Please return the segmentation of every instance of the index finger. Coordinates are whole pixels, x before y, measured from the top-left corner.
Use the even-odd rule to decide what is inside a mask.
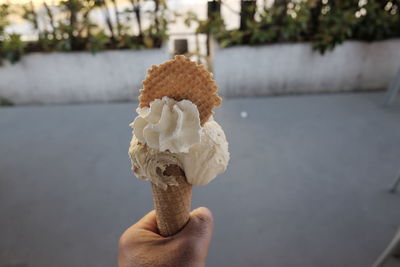
[[[160,234],[158,233],[159,231],[157,225],[155,210],[152,210],[139,220],[138,222],[133,225],[134,228],[141,229],[153,232],[153,233]]]

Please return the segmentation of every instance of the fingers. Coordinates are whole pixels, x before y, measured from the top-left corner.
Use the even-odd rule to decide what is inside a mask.
[[[208,208],[204,207],[200,207],[192,211],[190,215],[190,220],[188,224],[190,230],[192,230],[193,234],[198,236],[200,237],[211,236],[213,229],[213,216],[211,212]]]
[[[181,266],[205,266],[205,262],[207,256],[213,230],[213,217],[210,211],[206,208],[202,207],[191,212],[189,222],[178,234],[166,238],[159,235],[157,227],[155,211],[151,211],[136,223],[126,230],[120,238],[119,245],[119,266],[131,266],[126,263],[142,259],[150,259],[154,260],[154,255],[161,255],[159,259],[170,260],[172,259],[179,260]],[[177,266],[175,263],[167,266]],[[155,266],[154,265],[142,265],[145,266]]]
[[[176,241],[180,242],[181,247],[180,250],[182,253],[182,261],[185,257],[183,256],[186,255],[188,260],[194,263],[198,263],[198,266],[204,266],[205,261],[207,257],[208,251],[209,246],[211,241],[213,229],[213,217],[211,211],[205,207],[201,207],[191,212],[189,222],[178,234],[173,237]]]
[[[137,229],[141,229],[153,232],[154,233],[158,233],[158,231],[156,219],[155,210],[152,210],[138,221],[137,223],[132,226],[133,227]]]
[[[155,239],[159,238],[158,232],[155,214],[155,211],[153,210],[140,219],[138,222],[128,228],[121,236],[119,241],[119,245],[120,253],[127,249],[129,250],[136,245],[141,244],[139,243],[144,242]]]
[[[213,229],[213,217],[211,211],[207,208],[201,207],[196,209],[191,212],[189,221],[185,228],[178,234],[181,235],[191,237],[197,239],[198,241],[208,245],[211,240]]]
[[[185,227],[179,234],[192,236],[198,238],[207,239],[207,238],[211,239],[213,228],[213,217],[211,211],[205,207],[201,207],[194,210],[190,213],[190,218],[188,223]],[[136,223],[130,227],[137,230],[146,230],[158,234],[158,232],[155,209],[147,214],[143,217]]]

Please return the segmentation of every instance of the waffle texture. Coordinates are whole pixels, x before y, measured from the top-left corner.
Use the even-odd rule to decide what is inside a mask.
[[[165,237],[174,235],[182,229],[187,223],[189,219],[189,214],[191,209],[192,191],[192,185],[188,184],[184,176],[184,172],[176,165],[170,165],[164,172],[165,175],[174,175],[179,186],[168,186],[166,190],[163,189],[152,183],[151,182],[154,206],[156,211],[156,218],[159,231],[161,235]]]
[[[207,121],[212,114],[213,108],[219,106],[222,101],[216,92],[218,88],[215,82],[212,78],[212,74],[205,69],[203,65],[199,65],[191,61],[184,56],[175,56],[175,59],[166,62],[158,66],[154,65],[148,70],[148,74],[143,82],[143,89],[140,90],[141,94],[139,97],[139,108],[147,107],[154,99],[160,99],[164,96],[180,101],[184,99],[189,100],[196,105],[199,111],[201,126]]]

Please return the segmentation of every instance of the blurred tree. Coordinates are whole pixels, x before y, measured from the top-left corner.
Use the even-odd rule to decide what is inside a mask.
[[[114,43],[116,42],[113,25],[111,20],[111,16],[109,10],[106,0],[96,0],[95,3],[95,5],[103,10],[103,14],[106,22],[106,24],[111,35],[111,42]]]
[[[313,39],[314,43],[313,44],[314,48],[318,50],[323,53],[327,50],[331,50],[337,45],[353,37],[353,32],[354,28],[357,23],[357,19],[356,14],[359,8],[359,0],[349,0],[347,1],[327,1],[327,2],[322,9],[324,15],[320,17],[318,30],[315,35]]]
[[[207,4],[207,16],[208,22],[212,25],[217,25],[218,21],[222,20],[221,19],[221,1],[214,0],[212,1],[208,1]],[[211,36],[210,38],[211,33],[211,29],[209,26],[206,33],[207,37],[206,42],[206,55],[210,57],[211,51]]]
[[[83,7],[81,1],[77,0],[68,0],[60,3],[65,6],[69,13],[69,24],[67,28],[67,31],[69,39],[70,44],[69,45],[71,50],[79,50],[80,46],[79,41],[76,35],[78,33],[74,30],[77,28],[77,17],[78,13]]]
[[[160,47],[164,40],[168,38],[167,31],[168,21],[166,13],[167,9],[166,0],[153,0],[155,5],[154,11],[151,11],[152,19],[153,22],[144,33],[144,44],[148,47]]]
[[[359,17],[358,22],[354,28],[354,38],[366,40],[370,41],[377,40],[382,40],[388,38],[392,36],[400,35],[400,21],[399,6],[393,1],[383,1],[369,0],[365,5],[361,6],[359,11],[355,14]]]
[[[309,0],[307,6],[310,10],[310,14],[307,26],[308,28],[307,33],[308,39],[312,39],[314,35],[318,32],[321,13],[323,6],[323,1],[321,0]]]
[[[53,14],[52,10],[50,8],[46,2],[43,3],[43,4],[46,11],[46,13],[49,18],[49,25],[50,23],[52,33],[54,38],[55,38],[56,34],[56,27]]]
[[[197,23],[196,33],[211,33],[218,41],[222,47],[244,44],[254,45],[267,43],[311,41],[315,49],[324,52],[349,39],[369,41],[400,37],[400,0],[370,0],[366,1],[352,0],[345,1],[327,0],[275,0],[272,6],[265,0],[261,8],[257,8],[256,0],[240,1],[241,10],[237,13],[240,17],[239,29],[227,30],[220,12],[221,5],[226,5],[223,0],[215,0],[208,3],[208,20],[201,20],[192,12],[186,13],[185,24]],[[170,19],[167,7],[166,0],[129,0],[131,8],[127,9],[123,12],[119,10],[120,0],[62,0],[56,5],[50,5],[46,3],[34,6],[32,1],[22,6],[22,17],[31,23],[32,27],[37,35],[37,41],[24,42],[18,34],[7,34],[5,30],[9,23],[8,18],[10,11],[10,6],[6,4],[0,5],[0,58],[7,58],[13,61],[18,60],[23,53],[34,51],[58,51],[89,50],[94,52],[106,49],[123,49],[160,47],[168,37],[167,30]],[[143,16],[142,3],[147,1],[153,1],[153,9],[145,12],[149,15],[148,25],[145,29],[142,22]],[[97,8],[103,15],[104,23],[96,23],[90,19],[90,13]],[[131,20],[136,20],[138,34],[133,34],[132,27]],[[111,14],[112,10],[115,14],[115,20]]]
[[[35,10],[35,8],[32,1],[29,2],[29,3],[22,6],[23,12],[23,13],[22,17],[28,21],[33,25],[34,30],[38,32],[39,36],[41,35],[40,29],[39,27],[38,16]]]
[[[9,5],[7,4],[0,4],[0,48],[2,48],[3,44],[5,40],[5,29],[9,24],[8,18],[9,12]],[[1,49],[0,50],[0,65],[1,65],[4,58],[4,53],[3,49]]]
[[[130,0],[132,7],[132,9],[135,15],[136,21],[138,26],[138,30],[139,36],[142,40],[143,36],[143,33],[141,19],[141,10],[140,1],[138,0]]]
[[[311,41],[314,48],[322,53],[349,39],[366,40],[378,40],[396,37],[400,37],[400,23],[399,6],[400,0],[370,0],[366,1],[352,0],[347,1],[325,0],[276,0],[271,7],[265,0],[260,9],[256,8],[254,1],[241,1],[241,21],[239,29],[226,30],[223,20],[219,21],[198,21],[197,33],[211,31],[222,47],[244,44],[256,45],[265,43],[286,42]],[[188,21],[193,16],[188,13]],[[252,7],[246,10],[246,6]]]
[[[17,62],[21,57],[24,53],[24,51],[25,43],[21,40],[21,36],[18,34],[8,34],[1,43],[1,47],[0,49],[2,53],[1,54],[0,58],[6,59],[13,63]]]
[[[287,16],[288,12],[288,3],[291,1],[287,0],[275,0],[273,7],[276,11],[276,17],[274,21],[277,26],[282,26],[284,23],[285,17]]]
[[[10,6],[5,4],[0,5],[0,58],[6,58],[12,61],[18,60],[23,53],[35,51],[72,51],[89,50],[95,52],[106,49],[130,49],[160,47],[167,37],[168,15],[165,0],[154,0],[154,9],[150,11],[150,25],[144,30],[141,21],[141,0],[130,0],[133,9],[123,12],[119,11],[119,2],[115,0],[62,0],[56,5],[50,5],[45,2],[40,6],[34,6],[32,0],[21,7],[21,16],[31,24],[37,36],[37,40],[25,42],[21,40],[21,36],[17,34],[6,34],[4,30],[9,23],[7,18],[9,14]],[[101,9],[105,23],[105,28],[91,20],[90,15],[94,9]],[[138,35],[132,34],[129,13],[134,15],[138,25]],[[109,1],[111,1],[116,20],[112,20],[110,12]],[[122,22],[124,14],[126,21]]]
[[[116,21],[117,31],[117,35],[120,36],[121,36],[122,32],[121,34],[122,26],[120,20],[120,16],[118,11],[118,7],[117,0],[111,0],[113,4],[114,8],[115,17]]]
[[[5,30],[8,25],[10,24],[9,17],[13,12],[11,10],[11,6],[8,4],[1,4],[0,7],[0,65],[2,64],[4,59],[6,59],[13,63],[20,59],[24,52],[25,43],[21,39],[20,35],[15,33],[7,34]]]
[[[160,9],[160,0],[153,0],[155,5],[154,14],[154,28],[157,30],[155,31],[159,31],[159,24],[158,13]]]
[[[2,41],[1,39],[3,36],[5,28],[9,25],[8,14],[9,16],[9,5],[7,4],[0,4],[0,41]]]
[[[245,31],[249,28],[248,27],[250,24],[255,22],[255,16],[257,7],[257,3],[256,0],[241,0],[240,5],[240,23],[239,30],[241,31]]]

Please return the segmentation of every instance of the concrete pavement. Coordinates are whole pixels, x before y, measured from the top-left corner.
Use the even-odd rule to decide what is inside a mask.
[[[387,244],[400,223],[400,194],[393,195],[386,192],[400,165],[400,100],[387,110],[380,106],[384,95],[380,93],[362,94],[320,95],[228,100],[216,112],[216,120],[224,127],[230,145],[231,159],[228,171],[207,186],[194,189],[193,207],[207,206],[214,212],[215,229],[207,266],[339,267],[365,267],[371,264]],[[128,125],[135,115],[136,103],[0,108],[0,266],[26,266],[33,267],[60,266],[116,266],[118,237],[126,228],[152,209],[150,187],[146,182],[138,180],[131,174],[127,151],[131,135]],[[247,119],[240,116],[242,111],[247,111]]]

